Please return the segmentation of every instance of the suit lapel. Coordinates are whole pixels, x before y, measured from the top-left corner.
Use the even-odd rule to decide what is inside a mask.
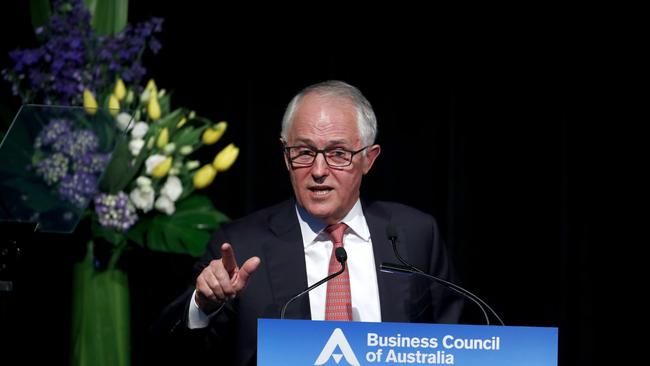
[[[370,231],[377,274],[382,321],[387,322],[405,322],[409,321],[408,300],[410,297],[410,290],[409,281],[405,278],[399,275],[381,272],[380,267],[381,263],[386,262],[397,263],[391,244],[386,235],[386,228],[390,222],[391,214],[371,203],[368,205],[363,204],[364,214]]]
[[[277,315],[279,318],[281,309],[288,300],[307,287],[307,278],[302,237],[298,220],[296,216],[294,200],[289,200],[280,206],[278,210],[269,217],[268,223],[270,231],[275,235],[262,245],[267,263],[267,270],[271,285],[275,303],[278,309]],[[311,319],[309,297],[305,295],[290,304],[286,311],[285,318],[292,319]]]

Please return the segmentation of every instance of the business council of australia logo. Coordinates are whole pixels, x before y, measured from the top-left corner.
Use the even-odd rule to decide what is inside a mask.
[[[336,328],[331,335],[314,364],[315,366],[326,364],[332,357],[337,365],[339,363],[343,357],[348,364],[354,366],[361,366],[345,336],[340,328]]]

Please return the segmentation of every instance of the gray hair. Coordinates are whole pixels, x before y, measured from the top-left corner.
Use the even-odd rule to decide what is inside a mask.
[[[374,143],[377,133],[377,124],[376,117],[371,105],[359,89],[342,81],[331,80],[309,86],[296,95],[290,102],[285,111],[282,121],[281,137],[287,142],[288,132],[291,126],[296,108],[304,96],[312,92],[324,97],[330,98],[337,97],[348,99],[355,105],[357,112],[357,124],[361,140],[364,146],[368,146]]]

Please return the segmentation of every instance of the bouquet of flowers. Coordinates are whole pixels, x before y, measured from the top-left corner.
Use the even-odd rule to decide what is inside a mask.
[[[142,93],[136,98],[132,89],[127,89],[119,78],[112,93],[105,98],[120,130],[125,132],[124,139],[118,143],[100,186],[100,193],[94,197],[93,232],[116,245],[122,245],[125,238],[151,249],[200,255],[209,239],[209,234],[228,218],[215,209],[207,197],[193,193],[210,185],[218,172],[227,171],[236,159],[240,149],[231,143],[219,151],[211,162],[204,163],[192,158],[193,154],[204,147],[216,144],[227,129],[226,121],[215,123],[181,107],[170,111],[170,97],[164,90],[158,91],[154,81],[150,80]],[[84,105],[88,113],[92,113],[97,104],[91,91],[85,90]]]
[[[80,121],[57,116],[46,123],[34,140],[31,170],[65,202],[74,207],[83,208],[90,205],[91,209],[86,215],[91,218],[94,237],[103,239],[115,246],[113,263],[129,241],[155,250],[200,255],[209,239],[210,232],[227,220],[226,216],[214,208],[209,198],[193,193],[210,185],[218,172],[227,171],[236,159],[240,149],[231,143],[219,151],[211,162],[202,164],[198,159],[192,158],[198,150],[217,143],[228,127],[225,121],[215,123],[181,107],[170,112],[170,97],[164,90],[158,91],[154,81],[150,81],[136,99],[133,88],[127,88],[122,80],[118,79],[111,93],[98,98],[89,90],[84,91],[84,107],[87,119]],[[109,106],[110,120],[105,129],[94,115],[98,113],[98,99]],[[102,267],[108,263],[97,260],[97,265]]]
[[[141,62],[141,56],[147,47],[155,53],[161,48],[154,36],[161,31],[162,20],[156,18],[144,23],[127,27],[115,36],[98,36],[90,25],[90,16],[81,0],[54,0],[53,14],[47,24],[35,31],[45,41],[40,48],[12,51],[10,55],[14,67],[1,72],[25,103],[36,102],[67,105],[83,104],[88,118],[82,122],[61,118],[45,121],[41,131],[34,141],[33,172],[64,201],[81,208],[88,206],[94,236],[113,244],[113,264],[127,243],[135,243],[156,250],[197,255],[202,253],[212,231],[228,218],[216,209],[208,198],[195,192],[210,185],[217,173],[228,170],[237,157],[239,149],[231,144],[222,149],[210,163],[202,163],[195,156],[205,156],[205,147],[216,144],[228,127],[225,121],[215,123],[185,108],[172,108],[170,94],[150,80],[144,87],[140,83],[146,71]],[[115,128],[104,128],[97,122],[90,122],[99,110],[109,110]],[[111,152],[106,146],[110,141],[114,148]],[[108,264],[98,260],[100,266]]]

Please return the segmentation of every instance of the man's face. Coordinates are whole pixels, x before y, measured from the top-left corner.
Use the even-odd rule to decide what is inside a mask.
[[[362,152],[353,156],[351,165],[341,168],[333,168],[328,166],[322,153],[317,155],[313,165],[305,167],[296,166],[292,167],[290,161],[285,158],[297,202],[312,215],[327,224],[337,223],[346,215],[359,198],[359,190],[363,175],[368,173],[380,151],[379,145],[371,145],[366,151],[366,155]],[[341,148],[351,151],[357,151],[363,147],[356,121],[357,114],[354,106],[349,100],[338,98],[325,98],[312,93],[303,97],[294,114],[294,118],[287,137],[287,146],[307,146],[316,149]]]

